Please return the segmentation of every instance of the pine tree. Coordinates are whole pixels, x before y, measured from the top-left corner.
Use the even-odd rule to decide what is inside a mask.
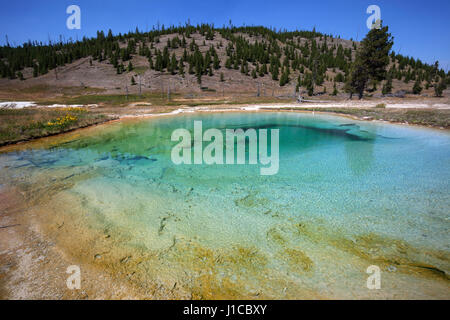
[[[259,77],[264,77],[266,69],[266,65],[265,64],[261,64],[263,65],[259,68]]]
[[[363,94],[369,79],[378,80],[384,79],[386,72],[386,67],[389,62],[389,52],[392,47],[393,43],[391,35],[388,32],[388,27],[386,26],[379,29],[371,29],[361,43],[357,51],[355,61],[352,66],[351,74],[351,78],[348,83],[358,94],[360,99],[363,97]],[[351,95],[352,97],[353,92],[352,90]]]
[[[240,71],[243,75],[244,74],[246,73],[245,64],[243,60],[241,64]]]
[[[309,96],[313,96],[314,94],[314,88],[312,84],[312,81],[310,81],[307,86],[307,91]]]
[[[289,81],[289,74],[287,66],[284,70],[280,79],[280,86],[282,86],[286,85]]]
[[[332,95],[335,96],[338,94],[337,85],[336,87],[336,82],[334,82]]]
[[[312,74],[308,73],[307,73],[304,78],[303,82],[302,82],[303,84],[306,88],[309,96],[313,96],[314,94],[314,85],[312,77]]]
[[[39,73],[39,71],[38,67],[34,62],[33,67],[33,77],[38,77]]]
[[[272,68],[272,80],[277,81],[278,79],[279,74],[279,70],[277,66],[276,66]]]
[[[124,65],[123,64],[122,62],[120,65],[118,65],[116,69],[117,73],[118,74],[122,74],[125,69]]]
[[[234,64],[233,68],[236,70],[240,69],[239,68],[239,61],[235,56],[234,60]]]
[[[227,69],[231,69],[232,67],[232,62],[231,58],[228,57],[226,61],[225,66]]]
[[[173,53],[172,56],[169,68],[171,74],[173,75],[175,74],[178,67],[178,63],[175,53]]]
[[[223,82],[225,81],[224,76],[224,75],[222,72],[220,75],[220,81]]]
[[[443,93],[443,92],[447,87],[447,86],[444,79],[442,78],[440,82],[438,84],[437,81],[434,85],[435,93],[436,97],[442,97]]]
[[[184,79],[184,64],[182,59],[180,59],[179,64],[179,68],[178,66],[179,72],[179,73]]]
[[[392,93],[392,89],[393,87],[392,82],[392,78],[390,77],[388,77],[385,83],[382,88],[382,94],[384,95]]]
[[[164,47],[162,57],[162,70],[163,70],[169,67],[170,59],[169,51],[168,50],[168,46]]]
[[[149,63],[149,67],[152,71],[154,68],[153,59],[150,57],[148,59]]]
[[[423,91],[422,90],[421,84],[419,80],[416,80],[413,87],[413,93],[415,94],[419,94]]]
[[[136,85],[136,83],[133,75],[131,79],[131,84],[132,86]]]
[[[344,82],[344,78],[343,74],[339,72],[336,76],[334,80],[336,81],[334,82]]]
[[[189,61],[188,73],[192,75],[192,74],[196,73],[194,71],[194,67],[192,61]]]
[[[133,65],[131,61],[130,60],[128,66],[127,71],[129,72],[133,71]]]
[[[219,58],[217,54],[214,54],[214,63],[213,61],[214,69],[218,70],[219,68],[220,70],[220,62]]]
[[[164,68],[163,65],[163,59],[160,51],[158,51],[156,55],[155,70],[158,71],[162,72]]]
[[[264,63],[263,68],[264,74],[268,74],[268,71],[267,64]]]

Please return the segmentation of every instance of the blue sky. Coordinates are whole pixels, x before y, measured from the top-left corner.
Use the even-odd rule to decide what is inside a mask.
[[[31,1],[16,0],[14,1],[2,1],[0,15],[0,44],[5,44],[6,34],[11,44],[21,44],[28,40],[48,41],[48,39],[57,40],[61,34],[66,38],[80,39],[84,36],[94,36],[97,30],[107,30],[111,28],[115,34],[132,30],[138,26],[140,30],[150,29],[158,23],[168,25],[184,24],[188,19],[194,24],[203,22],[214,23],[217,27],[228,23],[230,18],[234,25],[261,25],[278,28],[311,30],[315,26],[318,31],[338,35],[347,39],[351,38],[360,40],[367,32],[366,21],[369,16],[366,12],[368,6],[373,4],[381,7],[381,17],[384,23],[388,25],[395,38],[394,50],[404,55],[409,55],[429,63],[439,60],[442,68],[448,70],[450,63],[450,20],[447,16],[450,12],[450,0],[398,0],[376,1],[355,0],[351,1],[341,0],[318,0],[314,1],[292,0],[267,1],[263,0],[222,0],[218,1],[180,0],[48,0]],[[67,18],[66,9],[71,3],[81,7],[81,30],[67,30],[66,25]]]

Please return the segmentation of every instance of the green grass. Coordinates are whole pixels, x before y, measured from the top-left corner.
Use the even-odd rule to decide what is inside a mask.
[[[149,67],[141,66],[137,66],[139,67],[133,67],[135,68],[131,71],[138,75],[142,75],[143,74],[148,70],[149,70]],[[138,82],[138,79],[136,79],[136,82]]]
[[[78,128],[100,123],[109,119],[103,114],[92,113],[84,110],[72,109],[47,109],[27,108],[25,109],[0,109],[0,146],[3,145],[31,139],[47,136],[69,131]]]

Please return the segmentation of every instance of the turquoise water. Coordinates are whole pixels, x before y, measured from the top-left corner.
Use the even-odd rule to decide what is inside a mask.
[[[140,281],[171,277],[177,279],[189,290],[198,292],[203,297],[218,297],[227,290],[223,287],[225,279],[237,288],[233,296],[239,297],[258,290],[270,297],[280,298],[319,297],[411,297],[450,297],[448,284],[450,241],[449,235],[450,189],[450,133],[442,131],[389,124],[362,122],[334,116],[289,113],[213,113],[124,121],[91,129],[81,133],[48,140],[46,144],[33,144],[0,154],[1,178],[0,183],[5,186],[18,186],[28,193],[32,210],[43,208],[54,216],[64,215],[84,217],[92,228],[106,229],[120,240],[113,245],[148,252],[171,252],[157,262],[161,264],[157,271],[147,267],[138,272],[147,274]],[[203,120],[203,130],[210,128],[226,129],[247,128],[280,129],[279,173],[272,176],[260,176],[260,165],[174,165],[170,157],[171,149],[177,143],[169,140],[174,129],[183,128],[192,130],[194,120]],[[366,267],[378,264],[384,273],[383,291],[374,293],[365,287]],[[195,281],[206,271],[213,275],[206,289],[204,283]]]

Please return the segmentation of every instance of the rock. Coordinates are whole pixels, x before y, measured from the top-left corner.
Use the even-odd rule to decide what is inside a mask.
[[[128,262],[131,258],[131,256],[129,256],[122,258],[120,261],[120,263],[124,264]]]
[[[406,94],[406,91],[404,90],[399,90],[395,92],[393,96],[396,97],[400,98],[404,98]]]
[[[392,272],[396,272],[397,270],[398,269],[394,266],[392,265],[387,267],[387,271]]]

